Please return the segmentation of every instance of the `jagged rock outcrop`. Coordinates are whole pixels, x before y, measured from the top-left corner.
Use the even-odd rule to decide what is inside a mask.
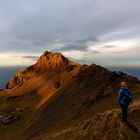
[[[73,62],[69,60],[60,53],[56,52],[57,53],[53,53],[51,52],[45,51],[40,57],[37,62],[37,63],[31,66],[16,73],[15,77],[13,79],[9,80],[6,86],[7,89],[11,89],[21,85],[25,82],[36,76],[38,76],[43,73],[51,71],[51,70],[64,71],[64,70],[74,66],[76,63]]]
[[[60,53],[54,53],[46,51],[40,56],[40,57],[35,65],[35,67],[40,69],[42,71],[47,71],[49,69],[56,69],[61,67],[62,68],[63,68],[69,65],[70,64],[75,63],[69,60]]]

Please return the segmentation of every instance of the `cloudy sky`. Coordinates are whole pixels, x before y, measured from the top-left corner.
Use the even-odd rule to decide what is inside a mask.
[[[140,66],[140,6],[140,0],[0,0],[0,65],[29,65],[35,63],[38,57],[42,52],[46,50],[51,51],[57,51],[62,52],[66,56],[77,62],[84,63],[96,63],[105,66]]]

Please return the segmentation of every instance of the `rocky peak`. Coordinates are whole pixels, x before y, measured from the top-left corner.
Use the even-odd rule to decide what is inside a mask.
[[[64,57],[61,53],[57,52],[52,53],[54,52],[45,51],[39,58],[36,64],[32,65],[27,68],[16,73],[15,77],[12,79],[8,81],[6,88],[11,89],[17,86],[17,85],[21,85],[23,83],[27,81],[33,77],[37,77],[36,76],[41,74],[44,73],[49,72],[51,70],[55,70],[54,73],[56,73],[56,71],[63,71],[67,70],[72,69],[72,66],[77,64],[75,62],[71,61],[65,57]]]
[[[60,53],[58,52],[54,52],[56,53],[45,51],[40,57],[37,62],[36,65],[38,67],[43,69],[50,68],[56,68],[66,66],[71,63],[73,62],[69,60]]]

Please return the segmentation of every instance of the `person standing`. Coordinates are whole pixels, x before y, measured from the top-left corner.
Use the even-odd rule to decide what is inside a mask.
[[[132,95],[128,87],[127,86],[126,82],[121,82],[121,88],[119,89],[118,96],[118,103],[120,104],[122,112],[122,118],[123,122],[127,122],[127,111],[129,104],[132,100]]]

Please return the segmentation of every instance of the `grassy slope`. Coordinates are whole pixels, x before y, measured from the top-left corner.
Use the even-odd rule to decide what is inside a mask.
[[[9,112],[14,111],[19,115],[21,116],[21,118],[17,123],[10,125],[4,125],[6,126],[0,125],[0,137],[6,140],[7,139],[16,137],[16,138],[20,137],[20,139],[23,137],[22,134],[23,129],[27,129],[26,128],[31,122],[35,117],[37,113],[39,105],[43,103],[47,100],[54,94],[56,90],[55,85],[56,87],[55,82],[59,81],[62,85],[66,84],[71,78],[72,76],[76,74],[80,66],[81,65],[77,65],[72,71],[68,72],[64,72],[61,74],[56,73],[55,71],[51,71],[40,76],[39,77],[35,77],[31,79],[25,83],[21,86],[13,89],[12,90],[8,90],[0,91],[0,110],[8,110]],[[19,110],[20,111],[15,111],[16,109],[17,107]],[[6,99],[10,97],[10,99]]]
[[[116,95],[117,94],[106,97],[98,101],[93,101],[93,103],[89,104],[90,100],[87,100],[89,96],[91,100],[95,97],[96,93],[97,92],[92,92],[95,90],[91,90],[91,92],[87,92],[82,89],[83,85],[79,86],[75,84],[75,85],[69,83],[69,84],[52,96],[41,108],[38,114],[38,115],[34,121],[29,127],[25,133],[29,130],[31,129],[32,131],[28,136],[26,135],[28,138],[32,138],[38,135],[38,136],[41,135],[46,134],[48,135],[56,133],[58,130],[62,130],[67,128],[77,123],[93,117],[95,114],[104,112],[104,111],[112,109],[118,107],[116,100]],[[84,101],[88,105],[83,106]],[[135,92],[134,95],[136,95]]]
[[[124,75],[115,75],[110,72],[103,69],[99,67],[92,66],[89,68],[87,67],[81,72],[77,74],[78,69],[80,69],[76,67],[73,71],[67,73],[67,72],[62,73],[60,79],[60,73],[59,75],[53,72],[47,75],[43,75],[40,77],[36,77],[28,81],[20,87],[9,92],[1,95],[1,98],[7,98],[3,96],[18,96],[17,98],[9,100],[5,100],[3,104],[0,108],[7,109],[13,109],[18,108],[23,111],[16,112],[21,116],[20,121],[12,125],[4,126],[0,125],[0,130],[1,130],[0,134],[1,138],[9,140],[14,138],[18,139],[27,138],[31,139],[34,137],[42,136],[46,134],[49,135],[56,133],[58,130],[65,129],[74,125],[80,122],[91,118],[97,113],[101,113],[107,110],[117,107],[116,99],[117,93],[117,88],[119,83],[122,79],[126,79],[130,84],[133,91],[138,93],[140,92],[135,90],[140,88],[139,84],[135,85],[136,83],[131,78]],[[49,81],[51,85],[56,85],[52,82],[59,79],[63,85],[56,90],[52,87],[48,86]],[[76,75],[74,79],[72,77]],[[38,104],[41,105],[38,108]],[[47,97],[51,94],[51,96]],[[39,104],[43,102],[43,104]]]
[[[79,122],[81,123],[76,123],[73,125],[65,129],[59,130],[49,136],[50,135],[44,135],[43,137],[47,140],[62,140],[66,139],[69,140],[73,139],[76,140],[86,140],[84,139],[91,140],[100,140],[104,139],[106,140],[111,139],[118,140],[139,140],[140,138],[140,114],[140,103],[138,99],[138,102],[133,103],[129,108],[129,110],[128,123],[123,123],[120,119],[120,111],[118,110],[107,111],[104,113],[94,115],[92,118]],[[41,139],[41,137],[37,137],[39,138],[34,138],[37,139]]]

